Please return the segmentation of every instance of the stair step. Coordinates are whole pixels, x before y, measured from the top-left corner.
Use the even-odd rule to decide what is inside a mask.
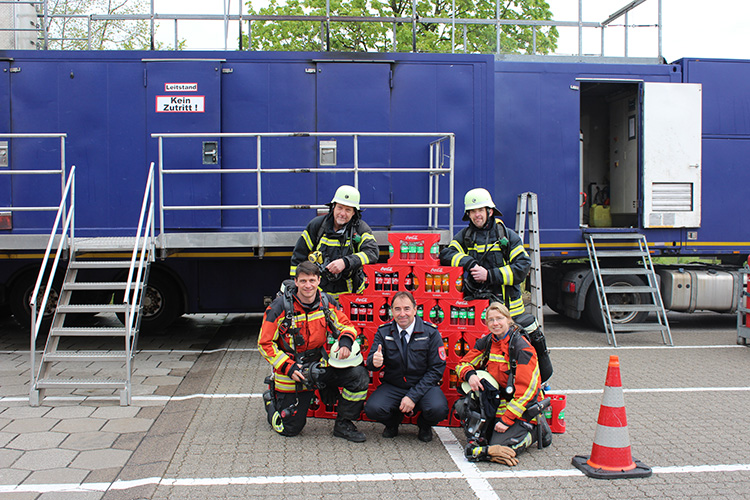
[[[56,327],[50,329],[50,336],[64,337],[67,336],[74,337],[79,336],[83,337],[106,336],[125,336],[128,330],[124,327]]]
[[[585,238],[592,240],[638,240],[645,239],[643,235],[639,233],[585,233]]]
[[[661,311],[661,307],[657,305],[653,304],[641,304],[621,305],[609,305],[610,312],[640,312]]]
[[[649,293],[654,292],[657,290],[655,287],[647,286],[632,286],[628,287],[622,286],[605,286],[602,290],[606,293]]]
[[[636,274],[643,275],[650,274],[650,270],[643,268],[601,268],[599,271],[601,275],[631,275]]]
[[[42,389],[65,388],[69,389],[88,388],[111,388],[113,389],[126,388],[127,380],[104,378],[102,379],[41,379],[37,380],[36,387],[38,389]]]
[[[70,305],[57,305],[57,312],[64,313],[98,313],[102,312],[115,313],[125,313],[128,306],[124,304],[74,304]]]
[[[627,249],[629,250],[596,250],[596,254],[597,258],[608,257],[644,257],[648,254],[639,250]]]
[[[615,332],[626,332],[649,331],[667,331],[667,326],[655,323],[646,324],[642,323],[634,324],[621,324],[615,323],[613,324]]]
[[[130,260],[107,261],[103,260],[98,260],[84,261],[76,260],[70,263],[69,267],[73,269],[105,269],[126,268],[130,268]]]
[[[65,361],[125,361],[127,357],[125,351],[58,351],[55,352],[43,354],[42,362]]]
[[[72,290],[70,291],[79,290],[125,290],[128,282],[72,282],[63,284],[63,290]],[[142,287],[142,283],[131,283],[131,290],[133,286]]]

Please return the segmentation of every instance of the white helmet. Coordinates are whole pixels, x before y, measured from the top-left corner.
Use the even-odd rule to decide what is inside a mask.
[[[360,346],[358,342],[354,340],[350,355],[344,359],[339,359],[339,343],[338,340],[332,345],[328,362],[331,367],[338,368],[344,368],[358,366],[363,362]]]
[[[469,220],[468,213],[471,210],[479,208],[491,208],[497,216],[502,216],[502,214],[496,207],[489,192],[483,188],[475,188],[470,190],[466,193],[464,202],[465,208],[465,212],[462,220]]]
[[[355,208],[356,210],[360,210],[360,192],[355,187],[348,185],[341,185],[336,191],[330,203],[331,206],[336,203]]]
[[[482,380],[487,380],[495,389],[499,389],[499,384],[490,373],[484,370],[477,370],[476,375]],[[471,387],[467,381],[463,381],[461,385],[461,389],[464,394],[471,394],[472,392]]]

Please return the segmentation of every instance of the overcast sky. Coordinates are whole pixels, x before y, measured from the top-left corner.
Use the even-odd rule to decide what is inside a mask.
[[[750,47],[747,24],[750,19],[750,1],[746,0],[662,0],[662,54],[670,62],[683,57],[723,58],[750,58]],[[223,22],[203,22],[179,21],[178,36],[185,39],[189,49],[223,49],[225,45]],[[222,14],[226,3],[230,13],[239,13],[239,0],[155,0],[156,11],[162,13],[203,13]],[[628,56],[656,57],[658,53],[658,30],[654,27],[632,27],[629,31]],[[601,22],[631,1],[627,0],[583,0],[583,21]],[[658,23],[658,0],[648,0],[630,13],[628,21],[629,26],[652,26]],[[612,24],[621,25],[605,30],[605,56],[624,56],[624,19],[620,18]],[[577,21],[579,0],[548,0],[556,21]],[[577,28],[560,28],[558,54],[574,54],[578,52]],[[599,54],[601,50],[601,32],[598,28],[584,29],[584,54]],[[168,22],[161,25],[157,32],[158,38],[168,46],[174,44],[174,23]],[[229,49],[237,48],[238,26],[234,23],[229,25],[229,34],[226,44]],[[255,7],[267,4],[265,0],[253,0]]]

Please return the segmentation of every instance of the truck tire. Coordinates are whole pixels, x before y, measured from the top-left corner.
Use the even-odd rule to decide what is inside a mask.
[[[181,289],[177,282],[166,273],[152,269],[150,273],[142,303],[143,313],[141,320],[141,331],[149,333],[161,332],[165,329],[184,313],[184,308]],[[118,315],[119,319],[124,323],[124,315]]]
[[[604,282],[605,286],[618,286],[624,289],[623,293],[608,293],[607,300],[610,305],[635,304],[644,304],[649,302],[648,294],[640,293],[627,292],[627,287],[638,286],[643,286],[644,282],[635,276],[604,276]],[[605,329],[594,283],[592,283],[587,294],[584,314],[589,323],[600,330],[605,331]],[[642,323],[648,315],[648,312],[616,312],[612,314],[612,320],[614,324],[627,324]]]
[[[8,303],[8,307],[15,320],[23,327],[30,327],[31,317],[30,300],[38,275],[38,270],[29,270],[20,275],[14,280],[9,289]],[[41,330],[39,335],[46,335],[54,315],[59,297],[60,289],[59,283],[54,283],[44,313],[44,317]],[[40,290],[40,301],[46,287],[44,282]]]

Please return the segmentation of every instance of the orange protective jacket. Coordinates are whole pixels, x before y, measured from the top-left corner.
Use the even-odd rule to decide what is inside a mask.
[[[265,311],[258,342],[259,349],[262,355],[273,367],[274,375],[275,389],[281,392],[295,392],[295,382],[291,377],[290,369],[296,364],[291,352],[285,352],[282,346],[293,346],[292,329],[298,329],[303,341],[294,347],[297,353],[326,347],[329,330],[325,315],[321,308],[320,291],[315,301],[309,305],[302,304],[293,294],[293,319],[286,334],[281,338],[282,325],[286,314],[283,296],[277,297]],[[347,337],[353,342],[357,335],[356,330],[344,313],[335,307],[333,300],[329,298],[328,305],[334,323],[340,334],[337,340]],[[341,344],[351,346],[351,343],[345,341]]]
[[[510,337],[514,338],[517,361],[514,384],[515,392],[512,399],[508,401],[502,400],[496,412],[496,418],[501,419],[504,424],[508,426],[512,425],[516,419],[520,419],[527,407],[534,403],[543,399],[544,395],[541,389],[541,382],[536,353],[534,349],[516,326],[510,327],[517,330],[514,336],[510,332],[502,339],[498,340],[492,335],[489,354],[484,350],[473,348],[462,358],[456,367],[456,372],[460,380],[467,380],[478,369],[483,369],[490,373],[502,388],[506,387],[510,371],[509,346]]]

